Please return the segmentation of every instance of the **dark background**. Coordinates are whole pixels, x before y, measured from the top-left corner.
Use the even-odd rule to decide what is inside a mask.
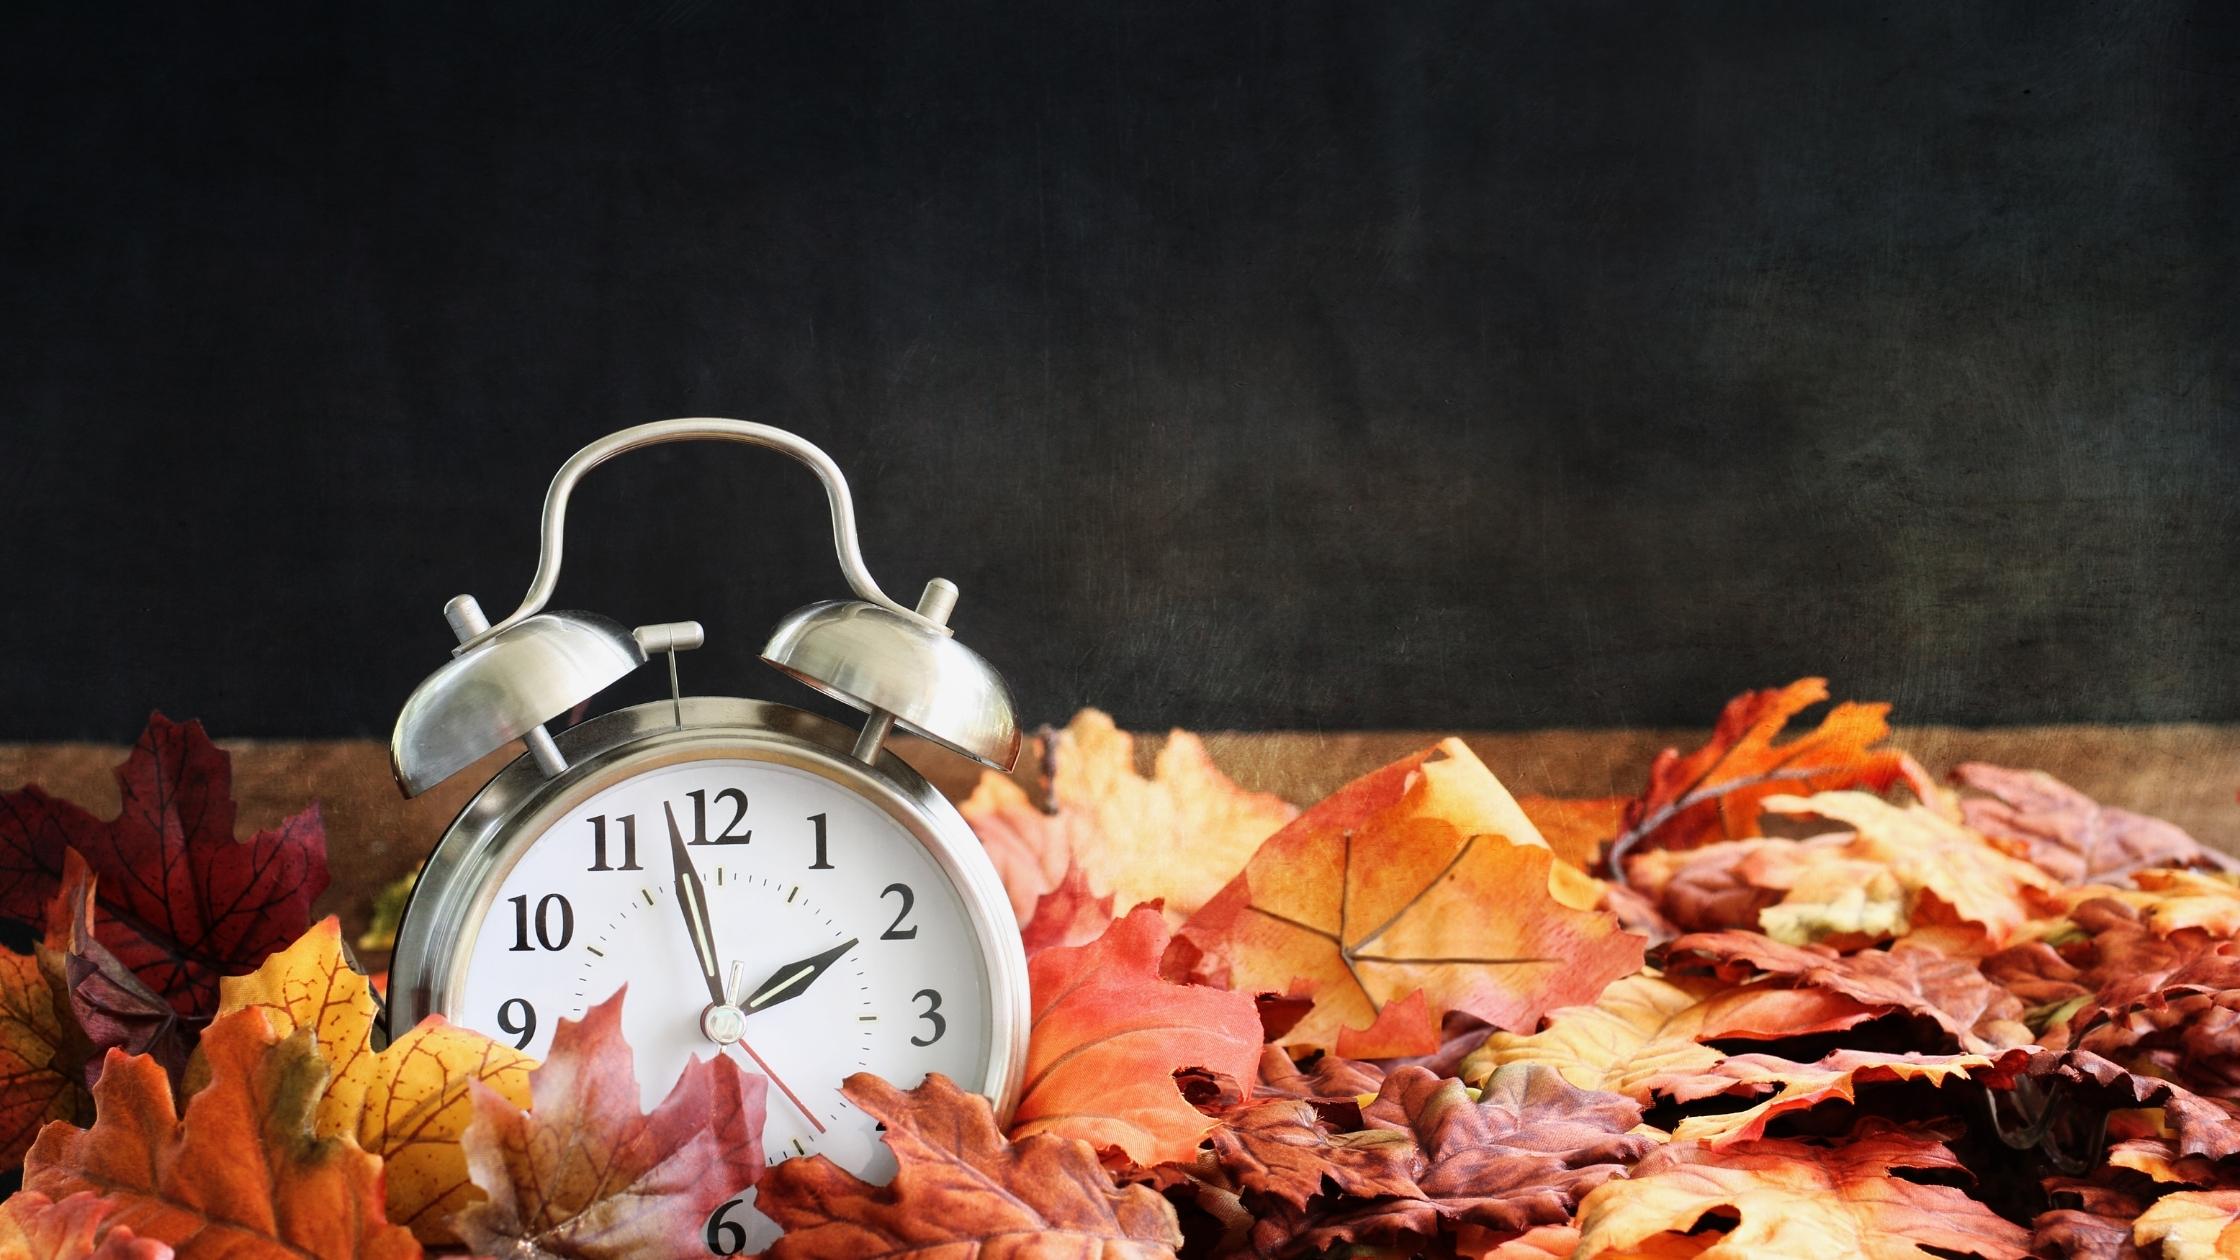
[[[575,446],[614,427],[669,415],[738,415],[792,427],[827,447],[855,481],[872,571],[905,600],[935,572],[961,583],[960,635],[1007,671],[1031,720],[1097,702],[1131,725],[1496,727],[1702,723],[1732,691],[1818,672],[1917,721],[2240,719],[2240,244],[2240,6],[2167,4],[713,5],[641,5],[11,6],[0,30],[0,425],[0,739],[129,738],[153,705],[230,735],[382,735],[410,686],[444,658],[443,599],[470,590],[498,617],[529,582],[542,484]],[[770,454],[708,446],[642,454],[593,475],[579,495],[560,600],[632,622],[697,616],[713,642],[683,667],[694,690],[798,696],[752,658],[784,609],[843,594],[810,478]]]

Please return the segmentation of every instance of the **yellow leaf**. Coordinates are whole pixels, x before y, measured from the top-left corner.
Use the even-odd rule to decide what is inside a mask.
[[[1003,874],[1022,923],[1032,914],[1034,897],[1055,886],[1071,859],[1087,876],[1093,893],[1113,895],[1120,908],[1162,899],[1172,919],[1192,912],[1236,874],[1260,843],[1296,815],[1297,810],[1274,795],[1246,791],[1220,771],[1198,737],[1179,730],[1170,733],[1147,779],[1135,771],[1134,739],[1103,712],[1086,708],[1065,728],[1050,736],[1052,815],[1039,810],[1008,780],[989,774],[960,810],[986,843]]]
[[[2134,1243],[2144,1250],[2159,1243],[2164,1260],[2209,1260],[2240,1255],[2240,1191],[2177,1192],[2164,1197],[2136,1219],[2133,1230]]]
[[[1789,796],[1768,798],[1763,805],[1771,812],[1822,817],[1849,825],[1858,832],[1855,839],[1829,852],[1855,874],[1857,862],[1883,867],[1896,882],[1915,897],[1910,919],[1917,924],[1925,921],[1920,895],[1932,896],[1958,920],[1982,925],[1997,945],[2011,941],[2032,918],[2023,900],[2025,890],[2051,891],[2058,886],[2038,868],[2002,852],[1977,833],[1922,806],[1898,807],[1865,792],[1833,791],[1804,798]],[[1814,895],[1825,899],[1830,884],[1818,883]],[[1793,895],[1783,903],[1811,900]]]
[[[1503,1064],[1544,1062],[1580,1088],[1618,1093],[1645,1102],[1651,1080],[1708,1071],[1724,1056],[1703,1041],[1774,1038],[1839,1030],[1875,1017],[1879,1010],[1827,991],[1756,985],[1737,987],[1706,979],[1670,979],[1645,972],[1612,982],[1594,1004],[1553,1011],[1544,1030],[1529,1036],[1498,1032],[1462,1062],[1462,1079],[1479,1084]]]
[[[351,966],[342,946],[338,921],[330,916],[250,974],[221,981],[221,1012],[247,1007],[261,1009],[279,1037],[307,1028],[332,1075],[313,1115],[314,1132],[321,1137],[346,1136],[385,1161],[387,1210],[390,1220],[409,1226],[424,1243],[455,1242],[447,1222],[452,1213],[476,1197],[458,1139],[473,1116],[469,1084],[480,1081],[520,1108],[529,1103],[528,1073],[534,1060],[478,1034],[432,1016],[377,1053],[370,1042],[377,1008],[366,977]]]

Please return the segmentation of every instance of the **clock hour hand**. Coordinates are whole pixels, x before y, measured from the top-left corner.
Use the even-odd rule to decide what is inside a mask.
[[[857,939],[851,938],[837,946],[807,958],[781,966],[737,1004],[743,1013],[751,1014],[800,995],[824,972],[858,943]]]
[[[695,870],[672,809],[665,802],[675,889],[695,955],[714,1005],[720,1007],[730,1005],[722,979],[705,890]]]

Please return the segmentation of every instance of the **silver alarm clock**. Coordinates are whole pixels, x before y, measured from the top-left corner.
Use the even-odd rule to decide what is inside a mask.
[[[821,449],[779,428],[727,419],[676,419],[627,428],[581,449],[555,475],[543,505],[540,565],[521,605],[493,626],[464,594],[444,609],[460,646],[406,701],[392,739],[393,772],[407,797],[429,789],[516,739],[527,749],[478,792],[441,838],[411,898],[391,964],[391,1027],[437,1014],[540,1056],[555,1027],[628,984],[623,1023],[647,1106],[665,1094],[690,1056],[726,1055],[769,1081],[765,1148],[771,1160],[814,1152],[873,1175],[884,1157],[872,1120],[841,1097],[841,1081],[862,1070],[907,1087],[936,1071],[988,1096],[1006,1116],[1019,1094],[1029,1017],[1027,970],[1017,927],[995,871],[957,810],[882,744],[896,725],[991,767],[1010,769],[1019,748],[1012,699],[1000,676],[945,627],[958,589],[936,578],[913,609],[887,598],[863,566],[845,478]],[[813,469],[827,492],[840,568],[857,598],[813,604],[783,619],[761,655],[782,672],[870,715],[860,731],[774,702],[678,694],[675,654],[701,645],[696,622],[624,627],[592,613],[543,611],[559,577],[567,499],[580,477],[603,461],[646,445],[685,440],[732,440],[780,450]],[[671,699],[608,712],[554,735],[543,726],[657,656],[668,660]]]

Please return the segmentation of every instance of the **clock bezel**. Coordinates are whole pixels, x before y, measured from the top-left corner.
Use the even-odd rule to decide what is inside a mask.
[[[890,750],[879,753],[876,771],[850,755],[857,733],[839,723],[777,703],[728,697],[688,697],[633,706],[594,717],[554,737],[569,769],[549,779],[526,753],[509,764],[470,800],[446,830],[417,882],[403,916],[392,957],[387,1026],[396,1032],[455,1007],[464,984],[473,926],[486,917],[506,876],[531,845],[576,804],[631,777],[680,762],[728,757],[786,766],[810,773],[866,800],[905,828],[931,855],[958,894],[984,960],[988,991],[990,1060],[982,1082],[965,1084],[993,1100],[1000,1123],[1008,1123],[1021,1091],[1031,1014],[1026,958],[1008,898],[970,828],[952,804]]]

